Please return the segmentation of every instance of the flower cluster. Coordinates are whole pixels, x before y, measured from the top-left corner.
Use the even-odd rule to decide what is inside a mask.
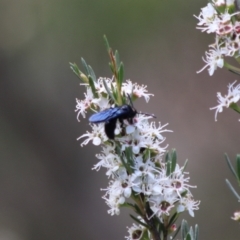
[[[237,107],[236,103],[239,101],[240,97],[240,84],[234,86],[237,81],[232,82],[234,83],[228,85],[228,94],[223,96],[222,96],[220,92],[217,93],[218,101],[219,105],[215,106],[217,107],[209,108],[212,110],[216,110],[215,117],[215,121],[217,121],[217,114],[221,112],[222,112],[224,107],[228,108],[230,107],[237,111]]]
[[[212,2],[208,3],[206,7],[202,8],[199,16],[194,16],[199,20],[197,28],[204,32],[205,31],[208,33],[215,33],[215,42],[209,46],[210,48],[208,52],[206,52],[206,57],[203,59],[206,64],[199,72],[203,71],[206,68],[208,68],[209,75],[211,76],[217,68],[222,68],[224,65],[224,57],[233,57],[238,58],[240,55],[240,22],[238,18],[239,12],[236,12],[234,2],[234,0],[212,0]]]
[[[240,212],[238,211],[239,212],[234,212],[234,216],[230,218],[236,221],[240,222]]]
[[[148,233],[146,228],[141,225],[136,225],[135,223],[131,226],[133,227],[128,228],[128,230],[129,236],[125,237],[127,240],[138,239],[143,239],[144,234],[147,233]],[[150,237],[148,234],[148,238]]]
[[[172,132],[165,128],[167,124],[163,125],[150,121],[151,116],[144,114],[138,113],[131,122],[126,120],[121,123],[117,122],[114,139],[108,139],[103,128],[105,123],[91,124],[91,131],[82,135],[79,139],[85,138],[81,145],[87,145],[91,140],[94,145],[101,145],[103,151],[95,156],[99,161],[92,168],[98,171],[101,167],[106,169],[106,174],[109,179],[109,184],[105,191],[103,198],[109,207],[108,213],[112,215],[116,215],[120,213],[120,206],[130,206],[134,208],[127,200],[131,197],[138,206],[136,212],[142,217],[142,221],[146,223],[154,218],[158,218],[162,222],[169,218],[171,214],[188,211],[191,216],[194,216],[194,210],[198,210],[199,201],[194,200],[189,188],[194,187],[188,184],[189,178],[184,171],[184,167],[180,167],[176,162],[176,158],[175,153],[166,155],[169,157],[163,160],[163,155],[166,151],[167,145],[163,146],[165,138],[162,134],[165,132]],[[114,79],[103,78],[99,78],[91,84],[85,83],[86,89],[84,100],[77,100],[76,110],[78,118],[81,114],[85,118],[87,110],[92,110],[98,112],[112,107],[116,107],[116,103],[112,100],[111,96],[118,87]],[[128,99],[127,96],[136,99],[143,97],[147,103],[153,94],[148,93],[146,86],[136,84],[128,80],[122,83],[120,92],[123,102],[127,103]],[[136,225],[128,231],[136,235]],[[141,232],[146,228],[140,227]],[[170,230],[174,224],[169,225]],[[128,239],[134,239],[129,237]]]

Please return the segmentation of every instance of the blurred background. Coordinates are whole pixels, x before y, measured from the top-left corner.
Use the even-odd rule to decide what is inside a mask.
[[[188,169],[191,179],[190,183],[199,187],[192,191],[195,199],[201,200],[200,211],[196,211],[194,218],[184,215],[191,225],[200,224],[200,239],[239,239],[240,230],[239,225],[230,218],[240,207],[236,199],[225,184],[225,178],[235,183],[224,159],[224,152],[228,153],[232,160],[240,150],[239,137],[239,115],[231,110],[226,110],[218,116],[218,121],[214,122],[214,113],[208,109],[217,105],[216,92],[227,93],[227,83],[231,83],[238,77],[224,70],[218,70],[211,78],[206,71],[200,74],[195,73],[205,65],[201,58],[214,38],[195,29],[197,21],[193,16],[199,14],[200,8],[206,6],[207,1],[145,0],[91,0],[0,0],[0,147],[0,240],[36,240],[123,239],[127,234],[126,226],[131,226],[132,222],[126,210],[122,210],[120,216],[111,216],[107,214],[107,206],[101,198],[103,194],[99,189],[107,187],[107,180],[104,171],[97,172],[90,170],[96,161],[95,155],[100,149],[90,144],[82,149],[76,138],[85,133],[89,129],[88,120],[76,121],[75,99],[83,97],[83,87],[79,86],[80,81],[69,68],[69,62],[75,62],[80,66],[80,57],[84,58],[93,68],[97,76],[112,77],[108,64],[108,57],[102,36],[106,34],[113,49],[118,49],[125,66],[125,78],[148,86],[148,90],[156,96],[147,104],[140,101],[136,103],[136,109],[153,113],[162,124],[169,123],[168,128],[175,132],[165,134],[169,148],[176,148],[180,165],[189,158]]]

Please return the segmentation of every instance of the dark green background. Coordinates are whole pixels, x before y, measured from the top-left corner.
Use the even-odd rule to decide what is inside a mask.
[[[96,172],[90,170],[96,160],[95,155],[100,149],[90,144],[82,149],[75,139],[89,129],[87,119],[77,123],[75,110],[75,98],[82,98],[83,87],[79,87],[79,81],[69,68],[69,62],[79,63],[82,56],[93,68],[97,76],[112,77],[108,65],[108,59],[103,40],[103,34],[106,34],[112,47],[118,49],[125,66],[126,78],[141,84],[147,84],[150,92],[155,94],[148,105],[138,101],[135,106],[142,111],[154,113],[162,124],[169,123],[168,128],[175,132],[166,134],[169,148],[176,148],[181,166],[185,159],[189,159],[188,169],[191,177],[191,184],[199,187],[192,191],[195,198],[201,200],[200,211],[196,211],[193,219],[186,216],[191,225],[200,224],[200,238],[205,240],[220,239],[234,240],[239,238],[240,232],[238,224],[230,219],[234,211],[239,209],[239,204],[226,185],[225,177],[235,183],[222,154],[227,151],[232,159],[240,150],[239,137],[239,115],[229,109],[218,115],[218,122],[214,121],[214,111],[208,110],[217,104],[216,91],[227,92],[227,84],[238,78],[225,70],[218,70],[211,78],[206,71],[200,74],[195,74],[204,64],[201,59],[208,45],[213,42],[213,36],[206,35],[195,29],[197,21],[192,14],[199,14],[200,8],[206,5],[208,1],[178,0],[60,0],[0,0],[0,134],[0,240],[51,240],[108,239],[121,240],[127,235],[126,226],[131,226],[132,221],[128,218],[128,211],[123,210],[119,216],[110,217],[107,213],[107,206],[101,198],[103,194],[99,189],[107,187],[107,181],[104,171]]]

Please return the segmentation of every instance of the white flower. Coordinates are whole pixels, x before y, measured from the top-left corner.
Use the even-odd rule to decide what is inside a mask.
[[[198,17],[194,15],[199,21],[197,29],[203,30],[202,31],[202,32],[206,31],[208,33],[213,33],[215,32],[220,35],[227,34],[231,33],[233,29],[231,20],[233,16],[239,14],[239,12],[236,12],[232,14],[228,13],[228,9],[226,9],[224,13],[220,13],[218,14],[212,4],[208,3],[208,5],[202,9],[202,10]],[[219,4],[221,4],[220,1]]]
[[[183,198],[180,199],[180,203],[178,207],[178,212],[184,212],[182,211],[186,210],[188,211],[190,216],[194,217],[194,213],[193,210],[198,210],[199,208],[200,201],[194,201],[191,194],[189,193],[188,195]]]
[[[104,189],[105,193],[103,197],[109,208],[108,213],[114,215],[120,213],[120,208],[124,203],[129,205],[128,198],[131,197],[138,198],[144,203],[149,202],[150,207],[153,212],[152,216],[146,216],[150,218],[155,215],[163,221],[163,216],[172,214],[171,209],[176,209],[181,199],[181,204],[179,211],[188,210],[192,216],[195,205],[189,199],[183,201],[186,195],[190,195],[189,188],[193,186],[188,185],[189,178],[184,176],[183,169],[176,165],[174,172],[169,173],[169,165],[161,158],[167,147],[161,146],[165,140],[163,133],[172,131],[165,129],[168,124],[162,125],[160,123],[150,122],[152,116],[139,113],[129,122],[127,118],[122,121],[118,120],[114,130],[115,138],[110,140],[106,136],[104,127],[105,122],[94,124],[89,124],[92,130],[87,132],[77,139],[84,139],[80,146],[87,145],[91,140],[94,145],[102,145],[102,149],[101,153],[96,155],[98,162],[94,165],[93,169],[98,171],[102,168],[106,169],[106,174],[110,181],[108,187]],[[108,78],[99,78],[94,84],[94,94],[88,84],[84,84],[87,89],[84,100],[77,100],[77,109],[78,115],[85,117],[86,110],[90,108],[95,111],[100,111],[110,108],[112,103],[105,87],[107,85],[110,90],[116,89],[116,82]],[[125,97],[129,94],[136,98],[144,97],[147,103],[151,95],[147,90],[145,85],[139,85],[129,80],[122,84],[121,94]],[[128,233],[131,235],[136,227]],[[182,196],[183,191],[187,194]],[[208,62],[208,66],[212,65]],[[113,90],[113,95],[116,94]],[[129,235],[128,239],[131,239]]]
[[[108,108],[110,108],[109,101],[107,98],[100,97],[102,98],[94,98],[92,101],[92,103],[99,107],[100,112],[101,111],[104,110]]]
[[[81,144],[81,146],[86,145],[92,140],[92,143],[97,146],[101,144],[103,142],[107,140],[106,134],[105,134],[104,130],[103,123],[99,123],[101,124],[90,124],[91,127],[92,125],[92,130],[94,131],[90,132],[92,133],[88,132],[85,134],[84,134],[77,139],[78,140],[82,138],[87,137]]]
[[[108,199],[106,196],[102,196],[104,197],[102,198],[106,200],[106,204],[108,205],[110,209],[107,211],[111,216],[115,215],[119,215],[120,213],[120,208],[119,210],[120,205],[124,203],[125,202],[125,198],[122,196],[120,196],[110,195]]]
[[[109,191],[108,193],[109,195],[112,194],[116,196],[123,196],[125,198],[129,198],[131,195],[132,190],[131,189],[131,183],[130,185],[128,179],[118,179],[116,180],[115,181],[108,190]]]
[[[164,166],[162,166],[162,168],[158,170],[158,174],[156,174],[155,181],[153,185],[152,192],[152,196],[157,196],[165,194],[165,193],[169,195],[166,191],[167,189],[171,188],[171,183],[169,177],[167,175],[166,170]]]
[[[197,27],[197,29],[201,29],[203,31],[207,31],[207,33],[211,33],[216,31],[218,29],[218,25],[219,19],[217,16],[217,12],[211,3],[208,3],[206,7],[202,8],[200,13],[199,16],[193,16],[196,17],[199,21],[198,25],[203,27]]]
[[[134,171],[131,177],[131,181],[134,183],[133,188],[134,191],[138,193],[142,193],[146,195],[151,195],[153,191],[153,189],[152,189],[156,180],[155,179],[155,175],[156,171],[155,168],[155,164],[149,159],[145,161],[143,161],[143,159],[141,155],[137,157],[136,157],[134,161],[134,165],[133,169]]]
[[[238,211],[236,212],[234,212],[234,216],[230,218],[236,221],[240,222],[240,212]]]
[[[85,117],[86,111],[90,106],[93,98],[93,94],[91,88],[87,87],[87,91],[85,94],[84,92],[85,98],[86,99],[82,100],[76,99],[76,101],[77,103],[75,112],[78,112],[77,117],[78,121],[80,121],[79,118],[80,113],[83,117],[84,119]]]
[[[223,111],[223,107],[229,108],[229,107],[231,103],[235,103],[239,101],[240,97],[240,84],[239,84],[234,87],[234,84],[238,81],[234,81],[233,83],[228,85],[228,94],[224,96],[223,97],[219,91],[217,94],[219,106],[218,104],[216,107],[210,108],[210,110],[216,109],[215,117],[215,121],[217,121],[217,114]]]
[[[189,192],[189,188],[193,188],[197,186],[192,186],[188,184],[190,177],[185,177],[183,170],[183,168],[180,168],[178,164],[177,164],[175,168],[175,171],[170,175],[171,187],[171,188],[166,189],[166,192],[169,193],[178,193],[176,194],[180,197],[178,198],[182,198],[181,194],[186,191],[187,192]]]
[[[127,226],[129,235],[130,236],[124,237],[128,240],[141,240],[145,231],[148,231],[143,225],[136,225],[134,222],[132,226],[133,227],[128,228]],[[142,218],[138,217],[139,221],[140,221],[144,224],[146,224]],[[148,239],[150,239],[151,234],[148,232]]]
[[[111,181],[110,182],[109,187],[106,189],[101,189],[107,192],[106,193],[103,197],[110,208],[111,209],[107,212],[112,215],[117,214],[119,214],[119,206],[125,202],[125,198],[129,198],[131,196],[132,192],[132,188],[133,184],[131,180],[131,176],[128,175],[125,168],[121,168],[116,175],[116,179]]]
[[[239,12],[234,12],[236,13],[230,14],[228,12],[228,10],[227,10],[219,16],[218,28],[216,32],[219,36],[229,35],[229,38],[232,39],[232,33],[234,32],[234,28],[233,25],[237,24],[232,22],[231,20],[233,16],[239,14]]]
[[[198,73],[202,72],[205,68],[209,67],[208,70],[210,76],[212,76],[214,72],[217,68],[217,67],[222,68],[224,66],[224,62],[223,55],[226,54],[226,49],[220,48],[218,45],[217,47],[211,46],[213,48],[208,51],[210,52],[205,52],[206,56],[205,60],[203,57],[203,60],[206,64],[202,69],[197,72]]]
[[[177,195],[173,195],[161,194],[163,195],[151,196],[149,199],[150,207],[153,212],[153,215],[151,216],[147,216],[150,218],[155,215],[161,219],[165,215],[170,215],[170,210],[175,207],[175,202],[179,199],[175,196]]]
[[[141,148],[146,148],[147,144],[146,142],[146,138],[145,138],[142,136],[140,131],[136,130],[133,133],[127,136],[118,139],[121,144],[121,148],[123,152],[127,147],[132,147],[132,150],[134,154],[139,154]]]
[[[80,121],[79,118],[79,117],[81,114],[84,119],[86,116],[86,109],[90,108],[89,107],[89,105],[83,100],[76,99],[76,101],[77,103],[75,112],[79,112],[77,114],[77,120]]]
[[[141,240],[143,236],[145,230],[146,232],[147,230],[147,229],[141,225],[139,224],[140,225],[136,225],[134,222],[132,226],[133,227],[128,228],[127,226],[129,235],[130,236],[124,237],[128,240]],[[140,220],[145,224],[146,224],[141,218]]]
[[[161,144],[165,141],[165,137],[161,136],[163,132],[173,132],[170,130],[164,129],[168,124],[163,125],[162,127],[160,123],[159,122],[159,127],[156,127],[156,125],[153,121],[151,124],[148,120],[153,117],[142,114],[139,114],[138,116],[134,118],[134,125],[127,126],[127,133],[129,134],[127,137],[119,138],[119,141],[122,142],[122,150],[123,150],[127,147],[132,146],[135,154],[139,153],[142,147],[143,148],[147,148],[153,150],[154,150],[159,153],[161,153],[165,152],[165,150],[166,146],[161,148]]]
[[[240,44],[239,37],[240,37],[238,33],[234,39],[233,39],[230,37],[226,37],[225,40],[225,44],[226,48],[228,51],[227,57],[228,56],[233,57],[240,49]]]
[[[105,82],[110,89],[111,89],[111,84],[114,88],[116,87],[116,83],[112,81],[114,80],[113,79],[100,77],[100,78],[97,79],[97,82],[94,82],[94,85],[96,89],[96,92],[100,95],[98,96],[102,96],[103,92],[105,94],[107,94],[107,91],[105,87],[103,82],[105,81]]]
[[[148,102],[150,98],[150,96],[153,96],[153,94],[148,93],[147,88],[146,90],[147,86],[145,85],[139,85],[135,83],[133,85],[132,81],[128,80],[126,80],[126,82],[122,84],[122,91],[126,94],[132,94],[138,98],[143,97],[144,97],[146,102]]]
[[[121,159],[120,158],[115,152],[115,145],[111,146],[112,145],[106,145],[108,146],[104,146],[101,154],[97,154],[96,157],[101,160],[96,164],[94,165],[93,169],[98,171],[101,167],[103,167],[107,169],[106,175],[109,177],[113,177],[116,172],[122,165]]]
[[[162,134],[164,132],[172,132],[171,130],[165,129],[164,129],[168,124],[168,123],[164,125],[161,126],[161,124],[159,121],[158,125],[160,126],[156,127],[156,123],[155,122],[151,122],[149,125],[148,129],[145,132],[145,134],[148,134],[154,138],[156,138],[160,140],[160,141],[165,140],[165,136],[164,138]],[[144,132],[144,129],[143,130]]]
[[[226,20],[230,22],[225,23],[227,22],[221,22],[220,21],[219,26],[216,32],[218,35],[219,36],[229,36],[229,39],[232,39],[232,35],[234,28],[232,22],[231,22],[228,20]]]

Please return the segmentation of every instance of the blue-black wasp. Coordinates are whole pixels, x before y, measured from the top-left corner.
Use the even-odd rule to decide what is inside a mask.
[[[136,115],[138,113],[136,109],[134,107],[131,100],[130,96],[128,95],[129,100],[130,104],[125,104],[121,106],[113,107],[110,108],[94,114],[88,120],[92,123],[100,123],[105,122],[105,132],[108,138],[110,139],[114,139],[114,132],[116,127],[116,123],[118,119],[122,126],[123,124],[123,120],[128,120],[129,124],[133,124],[133,119]],[[146,115],[150,115],[154,117],[154,115],[143,113]]]

